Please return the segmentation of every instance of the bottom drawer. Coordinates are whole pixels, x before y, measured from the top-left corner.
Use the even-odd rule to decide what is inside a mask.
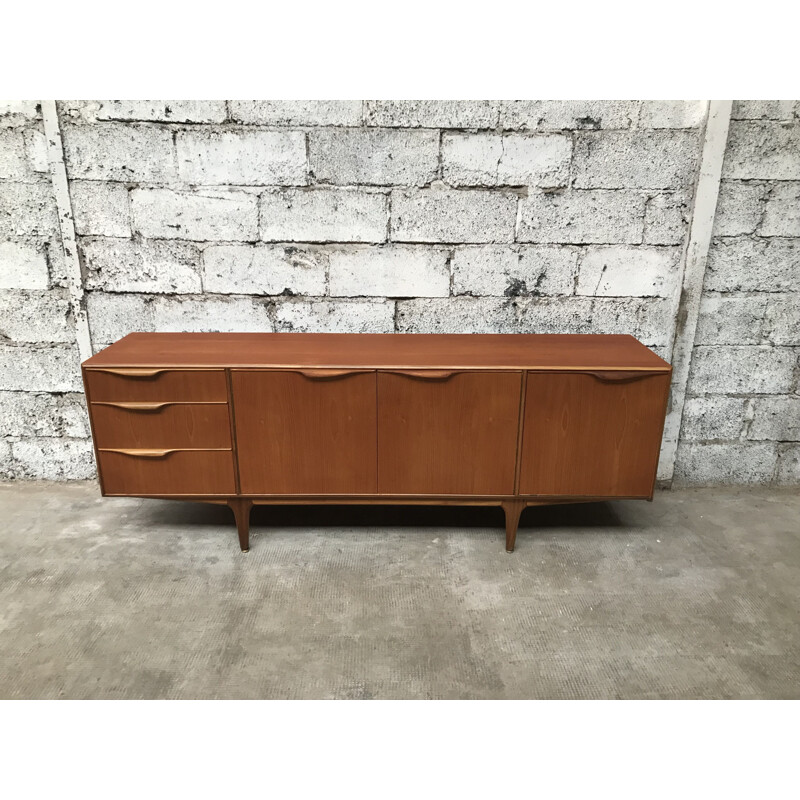
[[[231,450],[195,450],[135,451],[128,453],[101,449],[98,453],[100,473],[105,494],[134,495],[152,494],[157,495],[188,494],[193,495],[216,494],[232,495],[236,494],[232,455]]]

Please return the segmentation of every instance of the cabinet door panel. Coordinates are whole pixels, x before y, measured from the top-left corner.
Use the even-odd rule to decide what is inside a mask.
[[[648,497],[652,494],[670,379],[669,374],[623,373],[531,373],[527,378],[519,491],[522,495],[620,497]]]
[[[376,490],[376,396],[375,373],[324,370],[282,371],[258,371],[232,370],[235,425],[242,494],[374,494]]]
[[[406,374],[389,372],[378,373],[378,487],[381,494],[474,495],[513,494],[520,402],[521,372],[484,372],[410,371]]]

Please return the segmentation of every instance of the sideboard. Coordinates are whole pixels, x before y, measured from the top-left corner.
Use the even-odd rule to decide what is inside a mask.
[[[225,504],[233,509],[242,551],[249,549],[249,517],[252,504],[451,504],[501,506],[506,517],[506,549],[513,552],[520,514],[526,506],[620,498],[652,500],[672,367],[630,335],[483,335],[240,333],[132,333],[84,362],[82,368],[102,495],[179,499]]]

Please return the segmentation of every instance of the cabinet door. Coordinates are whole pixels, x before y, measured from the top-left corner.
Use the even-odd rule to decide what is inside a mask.
[[[527,377],[519,492],[524,495],[614,497],[650,497],[653,489],[670,380],[669,374],[609,372],[605,373],[529,373]]]
[[[432,371],[382,372],[378,374],[378,487],[381,494],[449,495],[497,495],[513,493],[520,404],[521,372],[455,372]]]
[[[376,389],[374,372],[330,370],[260,371],[232,370],[235,427],[242,494],[374,494],[376,490]]]

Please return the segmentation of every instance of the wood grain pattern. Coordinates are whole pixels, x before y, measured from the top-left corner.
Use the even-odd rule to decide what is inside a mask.
[[[227,392],[225,374],[223,370],[160,370],[144,375],[123,375],[97,370],[85,370],[85,379],[90,391],[93,402],[118,401],[196,401],[200,402],[213,401],[227,402]]]
[[[93,403],[91,408],[97,445],[102,449],[127,448],[232,448],[227,403],[186,404],[156,404],[152,407],[120,407],[115,405]]]
[[[232,455],[231,451],[217,450],[178,450],[159,457],[145,457],[102,450],[98,450],[99,468],[103,475],[105,493],[115,495],[235,495],[235,490]]]
[[[636,380],[610,381],[588,374],[531,374],[527,376],[522,455],[519,490],[522,495],[612,497],[617,496],[650,497],[652,493],[670,375],[640,375]]]
[[[340,494],[375,493],[377,489],[376,468],[376,389],[374,372],[359,372],[318,380],[295,371],[231,371],[241,490],[243,494]]]
[[[417,369],[638,369],[668,371],[669,365],[633,337],[625,335],[512,334],[351,334],[260,333],[133,333],[84,362],[86,367],[231,367]]]
[[[521,380],[520,372],[461,372],[443,380],[428,381],[395,373],[378,373],[378,488],[380,493],[401,494],[437,494],[488,495],[513,493]]]

